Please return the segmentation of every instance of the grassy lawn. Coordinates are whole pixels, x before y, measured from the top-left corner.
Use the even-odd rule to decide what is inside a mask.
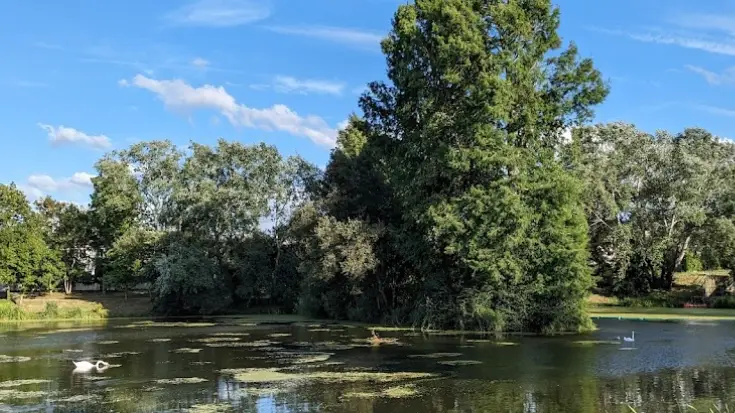
[[[599,307],[592,307],[589,309],[591,317],[596,318],[612,318],[633,319],[670,321],[679,320],[731,320],[735,321],[735,309],[690,308],[639,308],[629,307],[601,306]]]
[[[79,308],[83,310],[92,310],[95,306],[100,305],[106,309],[109,317],[127,317],[146,316],[151,314],[151,302],[147,295],[143,294],[128,294],[127,301],[122,293],[110,293],[106,294],[98,293],[75,293],[68,296],[62,293],[53,293],[33,298],[24,298],[21,307],[24,311],[31,313],[38,313],[43,311],[47,303],[55,303],[59,309],[64,309]]]

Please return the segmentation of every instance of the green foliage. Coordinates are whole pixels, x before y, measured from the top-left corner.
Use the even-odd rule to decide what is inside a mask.
[[[9,285],[17,288],[24,293],[43,287],[49,287],[55,285],[60,279],[63,267],[56,252],[51,249],[44,238],[42,219],[36,212],[32,211],[24,195],[12,184],[8,186],[0,184],[0,283]]]
[[[721,296],[714,298],[711,302],[711,307],[715,308],[728,309],[735,309],[735,296]]]
[[[689,129],[675,136],[662,131],[652,135],[641,132],[628,124],[612,124],[581,128],[575,131],[572,142],[565,146],[563,156],[568,166],[584,183],[585,210],[590,227],[590,249],[599,286],[619,295],[643,294],[654,289],[672,289],[675,271],[685,268],[691,271],[720,268],[732,256],[735,227],[732,222],[734,215],[730,198],[734,173],[735,145],[715,137],[702,129]]]

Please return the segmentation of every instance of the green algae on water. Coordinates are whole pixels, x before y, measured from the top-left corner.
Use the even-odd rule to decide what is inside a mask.
[[[521,344],[517,342],[502,341],[498,341],[483,339],[469,339],[465,342],[472,343],[476,343],[489,344],[497,346],[517,346]]]
[[[575,341],[571,344],[587,346],[600,345],[617,345],[621,343],[619,341],[607,340],[578,340],[580,341]]]
[[[76,395],[58,399],[54,399],[53,402],[58,403],[80,403],[84,402],[97,401],[101,399],[100,395],[88,394],[86,395]]]
[[[211,337],[196,339],[188,340],[191,342],[212,343],[223,342],[235,342],[241,340],[241,338],[239,337],[222,337],[219,336],[215,337]]]
[[[213,403],[209,404],[197,404],[193,405],[189,408],[184,410],[184,412],[189,413],[223,413],[233,411],[233,409],[231,405],[224,403]]]
[[[31,360],[31,358],[30,357],[22,356],[13,356],[1,355],[0,353],[0,363],[13,363],[26,362]]]
[[[160,379],[154,381],[157,384],[166,384],[170,385],[187,384],[195,384],[209,381],[207,379],[196,377],[189,377],[187,378]]]
[[[250,334],[251,333],[243,332],[217,332],[210,335],[213,337],[240,337],[249,336]]]
[[[294,373],[275,368],[249,368],[245,369],[229,369],[221,370],[221,373],[230,375],[237,381],[244,383],[263,383],[297,381],[317,381],[327,383],[349,383],[362,382],[385,383],[434,377],[435,375],[429,373],[413,372],[364,372],[356,371],[334,372],[302,372]]]
[[[143,321],[115,327],[118,328],[146,328],[150,327],[173,328],[173,327],[190,328],[212,327],[217,325],[215,323],[205,322],[163,322]]]
[[[185,354],[193,354],[198,353],[203,349],[199,348],[178,348],[170,351],[174,353]]]
[[[465,366],[482,364],[482,362],[481,361],[473,360],[445,360],[437,362],[439,364],[453,366]]]
[[[428,354],[418,354],[410,355],[407,357],[412,358],[426,358],[430,359],[445,358],[458,357],[462,355],[462,353],[430,353]]]
[[[5,389],[0,389],[0,400],[15,399],[25,399],[42,398],[48,395],[48,393],[44,391],[25,391]]]
[[[369,398],[367,399],[376,398],[404,398],[415,397],[419,395],[419,393],[414,385],[403,385],[401,386],[397,386],[391,387],[382,391],[372,392],[350,392],[346,393],[341,397],[348,398]]]
[[[204,344],[208,347],[220,348],[221,347],[266,347],[271,346],[279,343],[266,340],[256,340],[258,341],[246,342],[237,341],[219,342],[212,342]]]
[[[0,382],[0,388],[18,387],[22,386],[31,385],[41,384],[50,382],[50,380],[40,379],[26,379],[22,380],[16,380],[6,381]]]

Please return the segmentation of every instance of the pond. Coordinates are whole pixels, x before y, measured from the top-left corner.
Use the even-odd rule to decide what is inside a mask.
[[[735,401],[735,323],[652,323],[612,320],[598,321],[599,331],[585,336],[491,338],[476,336],[426,335],[405,331],[378,331],[379,336],[399,341],[374,347],[367,339],[372,335],[368,328],[348,325],[255,324],[243,318],[205,322],[111,322],[106,325],[63,328],[41,325],[16,331],[6,327],[0,338],[0,411],[33,412],[355,412],[502,412],[567,413],[630,412],[628,404],[641,413],[680,412],[687,403],[703,411]],[[107,360],[112,366],[100,371],[76,372],[72,360]],[[635,343],[620,344],[615,338],[629,335],[635,329]]]

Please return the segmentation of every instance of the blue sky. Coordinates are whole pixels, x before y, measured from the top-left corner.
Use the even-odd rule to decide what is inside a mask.
[[[326,164],[338,125],[357,107],[357,97],[368,81],[384,78],[385,66],[377,41],[389,30],[391,18],[400,0],[204,0],[192,1],[108,0],[36,0],[9,2],[0,16],[0,47],[4,54],[0,69],[0,110],[5,114],[0,143],[5,162],[0,171],[0,182],[16,182],[32,199],[48,193],[59,199],[87,204],[94,162],[107,150],[120,149],[140,140],[169,139],[184,148],[191,140],[212,144],[220,137],[247,143],[264,142],[276,145],[284,155],[299,154],[318,165]],[[722,0],[699,2],[684,0],[622,0],[614,1],[558,0],[562,13],[561,33],[565,41],[576,41],[582,55],[592,57],[613,88],[609,97],[597,112],[597,122],[628,121],[650,132],[660,129],[679,131],[688,126],[702,126],[723,137],[735,137],[735,100],[732,93],[735,80],[735,4]]]

